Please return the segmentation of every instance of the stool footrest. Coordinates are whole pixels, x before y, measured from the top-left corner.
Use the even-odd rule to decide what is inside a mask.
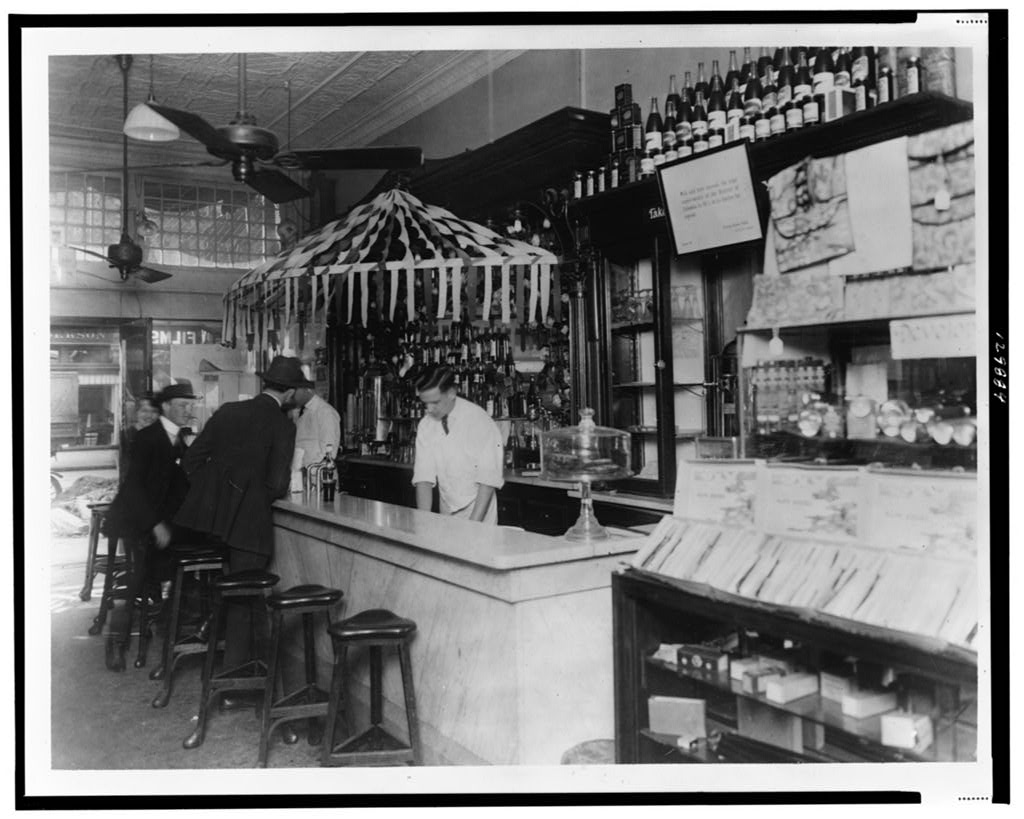
[[[272,704],[272,714],[275,709],[288,708],[295,708],[302,704],[308,704],[312,706],[320,707],[329,701],[329,697],[328,693],[317,687],[307,686],[284,696]]]
[[[411,747],[397,739],[379,726],[371,726],[369,729],[331,749],[327,764],[332,765],[359,765],[388,764],[404,761],[413,762],[413,751]]]
[[[267,675],[267,665],[260,659],[246,661],[246,662],[234,667],[222,670],[216,674],[212,675],[211,680],[215,681],[256,678],[265,679]]]

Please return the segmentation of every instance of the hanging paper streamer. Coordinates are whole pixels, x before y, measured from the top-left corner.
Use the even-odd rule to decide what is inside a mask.
[[[412,321],[415,315],[415,271],[412,260],[407,260],[408,267],[406,269],[406,300],[407,320]]]
[[[549,310],[551,291],[551,266],[543,263],[540,267],[540,296],[541,300],[540,309],[540,321],[545,321]]]
[[[311,297],[310,304],[310,308],[308,312],[307,331],[307,337],[314,346],[317,332],[316,320],[317,316],[318,279],[314,272],[310,276]]]
[[[491,303],[493,296],[493,276],[494,268],[490,266],[483,267],[484,285],[483,304],[482,317],[489,320],[491,312]]]
[[[445,314],[447,299],[447,272],[446,268],[443,264],[437,269],[438,279],[438,290],[437,319],[443,319]]]
[[[328,318],[330,279],[329,267],[324,267],[321,277],[321,290],[323,299],[322,332],[321,345],[326,345]]]
[[[510,302],[509,296],[510,284],[510,271],[508,262],[503,262],[501,269],[501,291],[500,295],[501,303],[501,319],[502,323],[507,325],[511,323]]]
[[[535,313],[539,305],[539,284],[538,269],[536,265],[530,265],[530,285],[529,308],[526,317],[526,321],[532,321]],[[538,320],[543,319],[539,315]]]
[[[393,321],[397,302],[397,298],[399,287],[399,270],[396,268],[390,271],[390,285],[389,308],[389,320]]]
[[[452,286],[452,319],[456,322],[461,316],[461,307],[462,275],[462,262],[455,262],[451,264]]]
[[[354,291],[355,273],[350,271],[347,276],[347,323],[351,325],[353,316],[354,298]]]

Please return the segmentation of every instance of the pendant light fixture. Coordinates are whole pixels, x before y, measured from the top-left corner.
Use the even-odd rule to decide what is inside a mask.
[[[124,123],[123,132],[130,138],[142,141],[159,142],[175,141],[180,136],[178,128],[168,120],[149,107],[148,103],[156,103],[153,88],[153,56],[150,54],[150,85],[147,103],[137,104],[128,115]]]

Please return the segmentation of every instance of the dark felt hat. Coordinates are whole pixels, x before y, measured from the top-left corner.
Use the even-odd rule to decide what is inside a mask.
[[[194,399],[197,397],[194,393],[191,381],[184,379],[178,379],[177,383],[170,384],[157,394],[155,398],[158,405],[176,398]]]
[[[302,365],[297,357],[277,356],[272,361],[266,371],[257,374],[266,382],[290,388],[314,387],[316,383],[306,378],[302,370]]]

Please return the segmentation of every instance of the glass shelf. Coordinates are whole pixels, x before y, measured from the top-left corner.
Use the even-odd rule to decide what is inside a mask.
[[[680,668],[675,664],[649,656],[644,659],[648,665],[670,672],[702,687],[731,694],[793,716],[799,717],[855,738],[858,744],[867,744],[867,753],[872,757],[888,759],[894,761],[953,761],[937,759],[936,748],[941,744],[945,744],[943,735],[954,726],[949,720],[934,720],[935,739],[923,753],[916,754],[909,750],[881,745],[881,715],[857,719],[842,713],[840,703],[823,697],[818,694],[811,694],[782,704],[770,700],[763,694],[756,694],[744,691],[742,683],[719,673],[714,680],[702,678]]]

